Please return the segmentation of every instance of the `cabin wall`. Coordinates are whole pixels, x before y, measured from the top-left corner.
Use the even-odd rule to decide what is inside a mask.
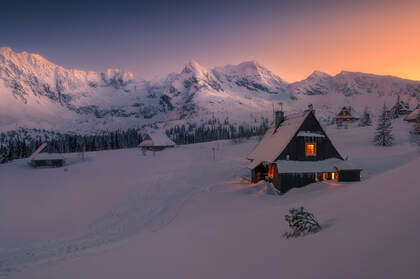
[[[331,158],[336,158],[343,159],[325,133],[319,123],[312,114],[306,118],[306,119],[299,129],[296,134],[300,131],[306,131],[317,132],[321,131],[325,137],[299,137],[295,135],[293,138],[280,155],[276,160],[285,160],[310,161],[314,161],[323,160]],[[317,149],[316,156],[306,156],[305,149],[305,142],[313,142],[317,143]]]
[[[339,181],[347,182],[356,181],[360,181],[361,175],[361,170],[341,170],[337,173],[339,173]]]
[[[317,182],[316,181],[316,177],[315,173],[282,173],[280,174],[279,175],[279,184],[277,185],[273,185],[282,193],[284,193],[295,187],[297,188],[305,186],[311,183]]]
[[[31,165],[34,167],[62,167],[64,164],[64,160],[60,159],[46,159],[44,160],[33,160],[31,161]]]
[[[279,183],[274,185],[282,194],[288,191],[293,188],[297,188],[302,187],[315,182],[326,180],[337,180],[337,172],[323,172],[317,173],[284,173],[278,174],[279,179]],[[338,181],[356,181],[356,173],[351,173],[352,171],[349,172],[345,170],[344,179],[354,179],[352,180],[340,180],[341,173],[338,173]],[[360,170],[357,174],[360,181]]]
[[[268,167],[267,167],[262,164],[259,165],[251,170],[251,181],[252,183],[256,183],[260,181],[265,179],[265,178],[268,174]]]

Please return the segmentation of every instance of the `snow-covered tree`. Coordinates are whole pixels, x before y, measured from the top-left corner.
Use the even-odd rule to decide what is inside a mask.
[[[374,142],[376,145],[383,146],[389,146],[393,144],[394,139],[392,135],[392,116],[390,112],[384,104],[383,110],[379,118],[378,125],[376,129],[376,133],[374,138]]]
[[[359,121],[359,126],[363,127],[367,126],[371,126],[372,122],[371,124],[371,118],[367,108],[367,106],[364,111],[362,116]]]
[[[302,236],[306,235],[306,234],[318,232],[321,228],[318,222],[312,214],[307,211],[303,206],[299,208],[293,208],[289,210],[290,215],[285,215],[285,220],[287,221],[291,231],[285,233],[282,235],[286,238]]]

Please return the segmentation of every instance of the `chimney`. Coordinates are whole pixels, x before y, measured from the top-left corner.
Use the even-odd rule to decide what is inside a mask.
[[[282,111],[275,111],[275,128],[277,129],[284,120],[284,112]]]
[[[315,111],[312,104],[309,104],[308,107],[308,109],[304,111],[312,111],[314,115],[315,113]]]

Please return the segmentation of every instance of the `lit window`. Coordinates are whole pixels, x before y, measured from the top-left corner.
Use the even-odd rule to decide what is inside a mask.
[[[306,156],[316,156],[316,143],[306,143],[305,146],[305,150]]]

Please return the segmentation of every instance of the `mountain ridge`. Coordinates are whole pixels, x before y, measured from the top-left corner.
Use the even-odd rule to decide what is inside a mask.
[[[52,62],[39,55],[26,52],[17,53],[7,47],[0,47],[0,130],[9,130],[15,127],[36,127],[43,126],[61,130],[85,130],[136,128],[155,123],[167,123],[161,125],[172,125],[182,123],[199,123],[215,117],[221,120],[228,119],[234,123],[245,123],[258,122],[261,117],[270,118],[273,104],[281,102],[284,109],[291,112],[303,109],[310,103],[321,109],[321,117],[327,118],[340,106],[349,102],[355,105],[366,103],[376,106],[377,98],[381,98],[388,103],[398,95],[405,101],[414,105],[419,102],[420,90],[420,82],[395,77],[344,71],[334,76],[316,70],[303,81],[288,83],[257,61],[253,60],[243,62],[237,65],[228,65],[207,69],[191,58],[178,73],[171,73],[158,80],[139,80],[130,72],[119,69],[107,69],[101,72],[67,69]],[[321,96],[329,95],[329,101]]]

